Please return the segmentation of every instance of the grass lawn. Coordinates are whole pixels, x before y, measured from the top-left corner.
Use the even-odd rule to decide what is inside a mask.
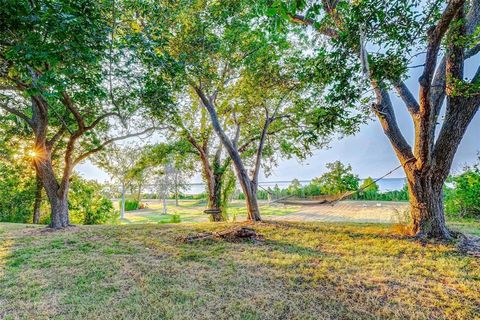
[[[458,253],[453,245],[423,244],[397,236],[387,224],[293,223],[267,222],[254,225],[257,232],[266,236],[263,243],[246,242],[236,243],[214,240],[187,244],[176,241],[176,236],[211,230],[221,230],[235,225],[231,223],[149,224],[82,226],[63,231],[49,232],[42,227],[14,224],[0,224],[0,319],[379,319],[478,319],[480,315],[480,260]]]

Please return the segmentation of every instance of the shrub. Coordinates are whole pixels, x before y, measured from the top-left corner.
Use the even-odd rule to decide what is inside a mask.
[[[447,183],[452,186],[445,188],[445,210],[448,215],[460,217],[475,217],[480,218],[480,168],[478,163],[472,167],[467,167],[464,172],[457,176],[452,176],[448,178]]]
[[[379,191],[379,187],[377,183],[375,182],[374,182],[373,178],[369,177],[367,177],[363,182],[361,186],[359,187],[366,193],[375,193]]]
[[[170,223],[180,223],[181,221],[180,215],[178,214],[173,214],[171,217]]]
[[[33,212],[33,207],[35,196],[35,190],[36,184],[35,173],[30,163],[25,159],[15,159],[13,155],[8,152],[14,149],[5,141],[0,139],[0,221],[7,222],[11,222],[28,223],[32,222]]]
[[[78,175],[74,175],[71,180],[71,184],[69,198],[70,220],[71,218],[72,223],[83,224],[102,224],[112,220],[115,218],[115,213],[112,202],[99,193],[101,189],[100,184],[94,181],[90,181],[82,178]]]
[[[125,202],[125,211],[131,211],[136,210],[140,208],[140,202],[137,200],[130,199],[126,199]],[[120,199],[119,206],[120,208],[121,206],[121,201]]]
[[[399,190],[384,192],[371,191],[361,192],[357,193],[352,196],[352,199],[357,200],[364,200],[387,201],[409,201],[407,186],[406,183],[403,188]]]

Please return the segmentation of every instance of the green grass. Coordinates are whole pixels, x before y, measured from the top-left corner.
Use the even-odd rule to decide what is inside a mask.
[[[480,221],[479,219],[467,218],[452,218],[447,216],[447,222],[450,228],[454,230],[461,231],[461,232],[473,235],[478,236],[480,237]]]
[[[238,243],[211,240],[190,244],[177,241],[178,236],[204,231],[224,230],[234,223],[158,224],[141,224],[106,226],[81,226],[62,231],[48,232],[42,227],[14,224],[0,224],[0,319],[379,319],[474,319],[480,316],[480,260],[458,253],[453,245],[420,243],[400,237],[386,224],[282,223],[267,222],[254,225],[257,232],[266,236],[263,243],[242,242]]]

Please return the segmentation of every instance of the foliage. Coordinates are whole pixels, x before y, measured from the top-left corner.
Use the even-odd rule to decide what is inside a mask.
[[[480,218],[480,164],[475,164],[474,166],[465,168],[464,172],[458,175],[449,177],[447,180],[447,187],[445,187],[445,209],[447,214],[457,217],[473,217]]]
[[[129,211],[138,210],[140,205],[140,203],[138,200],[130,199],[126,199],[125,202],[125,211]],[[121,201],[119,201],[119,206],[121,206]]]
[[[21,129],[16,131],[17,135],[29,140],[38,154],[34,161],[49,199],[65,203],[69,193],[69,180],[75,166],[112,142],[153,131],[156,122],[146,107],[141,103],[143,75],[135,57],[124,43],[125,34],[116,30],[117,24],[127,12],[115,7],[115,2],[108,0],[35,0],[2,0],[0,6],[0,84],[1,125],[14,118],[18,118],[27,126],[30,134],[27,138]],[[68,226],[68,213],[65,209],[53,213],[52,227]],[[167,100],[157,100],[157,114],[168,105]],[[54,211],[65,206],[53,207]]]
[[[375,193],[373,192],[378,192],[379,188],[378,184],[370,177],[367,177],[360,186],[360,189],[364,192],[370,192]]]
[[[84,179],[78,175],[73,175],[71,181],[71,192],[69,200],[69,206],[72,223],[83,224],[102,224],[113,220],[116,216],[112,201],[100,194],[101,185],[95,181]]]
[[[10,164],[0,161],[0,221],[9,222],[19,222],[24,223],[32,221],[33,211],[33,206],[35,194],[35,181],[34,174],[31,173],[28,175],[26,170],[17,164]]]
[[[354,133],[363,119],[358,113],[352,114],[351,107],[324,101],[322,93],[331,72],[319,73],[315,62],[305,54],[304,43],[291,44],[287,34],[269,32],[265,19],[258,17],[258,6],[252,1],[229,1],[213,2],[196,0],[163,3],[162,11],[156,3],[139,6],[135,9],[141,23],[136,36],[138,50],[151,77],[151,82],[155,84],[155,76],[161,74],[165,56],[174,72],[172,76],[180,89],[176,99],[178,118],[176,123],[185,139],[203,142],[212,150],[217,150],[218,141],[206,140],[212,132],[212,125],[204,120],[210,117],[222,133],[222,141],[228,147],[227,139],[234,142],[232,148],[227,148],[229,153],[237,153],[234,163],[238,170],[250,171],[255,185],[260,165],[267,174],[276,163],[279,156],[288,158],[294,156],[302,158],[309,155],[315,149],[325,146],[336,133],[349,134]],[[214,106],[209,109],[209,115],[205,113],[205,101],[198,103],[203,94]],[[158,89],[151,85],[153,91]]]
[[[234,171],[229,167],[225,173],[224,172],[221,194],[221,205],[220,210],[221,208],[223,218],[227,221],[228,221],[228,205],[232,198],[236,189],[236,177]]]
[[[36,189],[35,172],[33,168],[31,160],[28,155],[28,145],[21,139],[16,138],[8,128],[0,129],[0,221],[28,223],[32,222],[33,210]]]
[[[396,190],[384,192],[376,192],[370,191],[357,193],[351,196],[352,199],[357,200],[361,200],[384,201],[408,201],[409,197],[407,187],[407,185],[403,185],[405,186],[400,190]]]
[[[173,214],[171,218],[170,223],[180,223],[181,221],[180,215],[178,214]]]
[[[352,169],[350,165],[345,165],[339,161],[334,161],[336,162],[326,164],[326,167],[329,171],[317,178],[312,179],[312,184],[319,186],[320,190],[322,194],[332,195],[342,193],[348,191],[353,191],[358,189],[359,183],[359,179],[357,175],[353,174]]]
[[[288,190],[289,194],[295,195],[299,195],[298,194],[302,188],[302,187],[298,179],[294,178],[291,183],[288,187]]]

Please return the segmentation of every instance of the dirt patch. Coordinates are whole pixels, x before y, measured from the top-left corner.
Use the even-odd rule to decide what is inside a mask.
[[[211,239],[219,239],[231,242],[236,242],[248,240],[257,242],[264,240],[264,236],[257,233],[254,229],[247,227],[235,227],[227,230],[216,232],[204,232],[196,234],[179,237],[176,240],[187,243]]]

